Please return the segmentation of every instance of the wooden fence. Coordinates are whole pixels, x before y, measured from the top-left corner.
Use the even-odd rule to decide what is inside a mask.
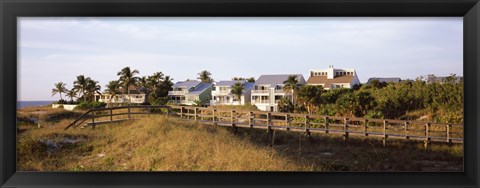
[[[312,133],[341,134],[346,141],[350,136],[373,137],[381,137],[385,146],[387,139],[402,139],[423,141],[426,148],[429,142],[463,143],[463,125],[459,124],[436,123],[430,122],[386,119],[360,118],[353,118],[329,116],[288,113],[256,111],[236,110],[220,109],[204,107],[178,106],[132,106],[130,107],[118,107],[97,109],[89,110],[65,128],[77,127],[89,119],[91,121],[87,124],[93,127],[97,124],[128,120],[135,114],[162,114],[174,116],[184,119],[191,120],[206,124],[233,127],[236,132],[238,127],[262,129],[267,130],[271,135],[274,130],[292,131],[304,133],[308,136]],[[116,110],[124,110],[119,113],[112,113]],[[113,118],[118,116],[123,116],[123,118]]]

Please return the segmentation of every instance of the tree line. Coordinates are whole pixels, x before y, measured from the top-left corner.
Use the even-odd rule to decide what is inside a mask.
[[[406,119],[411,120],[424,119],[430,121],[450,123],[463,123],[463,80],[457,82],[455,75],[451,75],[442,82],[427,83],[420,78],[413,81],[404,81],[397,83],[387,83],[376,80],[368,84],[356,85],[351,89],[341,88],[326,90],[321,86],[314,86],[310,85],[300,86],[294,76],[285,81],[285,90],[293,93],[293,97],[284,97],[278,102],[279,111],[327,115],[334,116],[359,117],[395,119]]]
[[[108,83],[105,87],[103,94],[109,94],[112,99],[121,94],[127,94],[130,99],[132,89],[139,91],[145,94],[146,98],[146,104],[159,105],[167,104],[168,100],[168,92],[172,90],[173,82],[173,78],[161,72],[156,72],[148,76],[139,76],[140,72],[136,69],[132,69],[129,67],[125,67],[117,73],[118,79],[110,81]],[[101,94],[101,87],[97,81],[89,77],[80,74],[73,83],[73,87],[70,89],[66,89],[66,83],[62,82],[55,83],[52,92],[52,96],[59,94],[60,100],[56,103],[61,104],[96,103],[95,94]],[[210,72],[205,69],[197,74],[198,75],[197,79],[202,82],[206,83],[210,83],[214,82]],[[243,85],[236,85],[233,93],[240,96],[243,91]],[[231,80],[245,80],[249,82],[253,82],[256,80],[253,77],[249,78],[235,77]],[[63,93],[69,98],[69,101],[63,99]],[[192,81],[190,78],[186,81]],[[128,102],[130,105],[130,100]]]

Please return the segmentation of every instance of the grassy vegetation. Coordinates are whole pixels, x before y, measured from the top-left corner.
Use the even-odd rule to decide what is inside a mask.
[[[431,144],[426,152],[423,148],[422,143],[405,141],[389,141],[386,148],[382,147],[382,142],[376,139],[364,140],[351,137],[348,142],[344,142],[341,137],[322,134],[313,134],[310,141],[298,133],[277,131],[273,147],[268,147],[270,143],[265,130],[241,129],[235,134],[228,128],[197,124],[192,122],[156,115],[144,119],[121,123],[101,125],[93,128],[62,130],[74,119],[69,117],[54,121],[47,120],[47,125],[42,128],[26,124],[19,126],[18,151],[17,170],[22,171],[463,171],[463,145]],[[53,110],[46,113],[68,113],[60,111]]]

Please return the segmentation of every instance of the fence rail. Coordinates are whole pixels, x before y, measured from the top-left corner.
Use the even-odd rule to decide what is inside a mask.
[[[360,118],[355,117],[351,118],[345,117],[288,113],[257,111],[235,110],[221,109],[201,107],[181,106],[127,106],[125,107],[118,107],[95,109],[89,110],[74,121],[65,128],[77,127],[90,119],[90,123],[86,123],[94,128],[96,124],[130,120],[132,115],[141,114],[163,114],[196,121],[201,123],[232,127],[236,129],[238,127],[245,127],[261,129],[265,129],[271,132],[275,130],[281,130],[306,133],[309,137],[311,133],[341,134],[346,141],[350,136],[373,137],[381,137],[385,146],[387,139],[402,139],[423,141],[426,148],[430,142],[463,143],[463,125],[459,124],[438,123],[417,121],[386,119]],[[113,118],[126,115],[129,118]],[[112,113],[116,110],[120,110],[120,113]],[[103,120],[99,118],[108,118]]]

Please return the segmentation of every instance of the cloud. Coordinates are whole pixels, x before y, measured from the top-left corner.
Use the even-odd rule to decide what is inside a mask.
[[[20,18],[19,55],[22,88],[50,88],[53,83],[60,81],[71,82],[77,74],[85,74],[101,82],[102,86],[108,81],[116,78],[117,71],[126,66],[140,70],[142,75],[148,75],[156,71],[161,71],[179,81],[189,78],[194,79],[201,70],[209,70],[216,80],[228,79],[234,76],[252,76],[257,77],[262,74],[283,73],[295,72],[306,75],[309,69],[325,68],[332,63],[336,67],[356,68],[361,80],[365,82],[368,77],[383,75],[400,76],[406,78],[413,78],[421,74],[435,73],[440,74],[451,71],[460,75],[462,71],[462,18]],[[41,99],[50,99],[49,91],[38,91],[31,90],[20,97],[25,97],[32,93],[41,93]]]

